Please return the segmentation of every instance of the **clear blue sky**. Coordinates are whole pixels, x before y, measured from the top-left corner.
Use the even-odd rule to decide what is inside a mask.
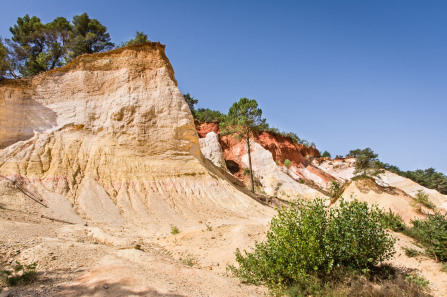
[[[256,98],[268,122],[281,130],[293,131],[301,137],[315,142],[320,150],[328,150],[332,155],[345,154],[351,149],[369,147],[378,153],[381,160],[398,166],[404,170],[433,167],[447,174],[447,1],[399,1],[395,0],[371,1],[312,1],[139,1],[131,0],[123,1],[1,0],[0,21],[0,37],[9,38],[9,29],[20,15],[35,15],[47,22],[60,15],[69,19],[84,12],[106,25],[115,44],[130,39],[136,30],[147,32],[151,40],[164,43],[181,91],[190,93],[199,100],[199,107],[207,107],[227,112],[232,103],[243,97]]]

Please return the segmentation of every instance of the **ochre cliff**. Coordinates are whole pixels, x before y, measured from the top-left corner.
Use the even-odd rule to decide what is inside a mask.
[[[311,160],[320,156],[319,152],[316,148],[309,147],[293,142],[290,138],[264,131],[257,135],[253,140],[256,144],[253,148],[253,160],[254,172],[258,177],[265,191],[270,194],[284,198],[284,196],[288,197],[305,196],[313,197],[321,194],[313,189],[327,188],[329,182],[336,180],[332,176],[314,165]],[[229,135],[223,136],[219,135],[219,139],[222,149],[223,157],[227,164],[229,170],[237,177],[248,182],[248,178],[243,173],[243,169],[248,166],[246,145],[244,141],[240,141]],[[200,138],[204,138],[211,133],[219,133],[219,127],[218,123],[196,123],[196,128]],[[286,159],[291,160],[291,166],[287,171],[283,164]],[[299,184],[299,181],[307,183],[307,185]]]
[[[178,89],[173,70],[165,54],[164,46],[158,43],[147,43],[99,54],[80,56],[66,66],[31,78],[0,82],[0,174],[14,180],[20,179],[26,188],[38,194],[50,208],[45,210],[50,215],[76,221],[87,220],[115,225],[131,223],[154,231],[167,231],[171,223],[186,225],[208,217],[219,218],[245,215],[247,211],[252,211],[254,220],[257,216],[266,221],[272,212],[237,190],[217,171],[208,165],[208,161],[201,157],[199,140],[189,108]],[[66,200],[64,204],[65,214],[57,208]],[[68,204],[73,204],[73,209],[66,208]]]

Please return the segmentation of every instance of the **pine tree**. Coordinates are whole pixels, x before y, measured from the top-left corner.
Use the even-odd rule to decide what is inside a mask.
[[[251,181],[251,191],[254,192],[254,179],[252,167],[250,138],[269,127],[266,120],[262,118],[262,110],[258,106],[258,102],[254,99],[242,98],[237,102],[235,102],[229,110],[228,114],[225,120],[225,122],[221,123],[221,134],[230,134],[234,135],[239,139],[243,139],[246,141]]]

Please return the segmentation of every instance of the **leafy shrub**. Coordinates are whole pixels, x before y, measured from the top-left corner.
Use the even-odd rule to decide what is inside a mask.
[[[250,173],[250,169],[248,168],[244,168],[243,171],[244,176],[245,175],[249,175]]]
[[[291,165],[291,161],[289,159],[285,159],[284,163],[283,163],[286,168],[289,169]]]
[[[184,264],[191,267],[197,264],[197,260],[193,255],[189,254],[187,254],[180,258],[180,261]]]
[[[427,280],[422,276],[415,274],[411,274],[406,277],[406,279],[407,281],[412,282],[422,287],[427,287],[429,283],[429,281]]]
[[[409,275],[392,267],[384,265],[366,274],[362,274],[352,271],[342,272],[338,275],[330,280],[326,280],[315,277],[310,277],[300,282],[293,285],[285,291],[286,295],[292,297],[312,296],[327,297],[400,297],[426,297],[431,296],[427,291],[426,284],[423,279],[417,276]]]
[[[399,214],[395,214],[390,208],[388,212],[381,212],[381,215],[383,220],[386,227],[396,232],[401,232],[405,230],[407,228],[402,218]]]
[[[429,215],[426,219],[422,220],[419,219],[412,221],[413,226],[409,231],[408,229],[408,234],[423,244],[426,250],[427,254],[432,255],[438,260],[443,262],[447,261],[447,215],[436,212],[435,214]]]
[[[395,241],[385,230],[380,212],[376,206],[369,208],[367,203],[358,201],[346,202],[341,199],[340,205],[329,209],[324,205],[324,200],[319,198],[312,201],[295,201],[291,207],[278,209],[278,215],[272,219],[271,228],[267,235],[266,241],[255,244],[254,252],[241,251],[237,248],[236,257],[239,267],[228,266],[233,273],[244,281],[256,284],[264,284],[274,290],[278,288],[301,282],[313,275],[321,276],[330,275],[335,271],[346,268],[364,272],[380,262],[388,259],[395,253],[393,245]]]
[[[436,206],[429,200],[429,195],[421,190],[419,190],[416,195],[415,198],[416,201],[427,207],[432,210],[435,209]]]
[[[406,247],[403,247],[403,251],[404,250],[406,256],[411,257],[416,257],[420,255],[421,253],[421,252],[415,249]]]
[[[171,234],[175,235],[180,233],[180,231],[178,227],[173,225],[171,225]]]
[[[444,263],[442,269],[441,267],[441,271],[447,273],[447,263]]]
[[[37,271],[36,272],[37,263],[35,262],[31,264],[27,265],[23,265],[16,261],[16,265],[13,270],[6,270],[2,271],[2,274],[6,276],[6,282],[8,286],[15,286],[20,284],[27,285],[32,283],[36,279]]]
[[[333,198],[337,197],[340,193],[341,189],[341,185],[340,183],[336,181],[332,181],[330,184],[329,191],[330,197]]]

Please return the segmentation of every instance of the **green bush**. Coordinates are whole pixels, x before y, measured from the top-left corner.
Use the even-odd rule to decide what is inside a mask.
[[[408,229],[408,234],[423,244],[426,250],[427,254],[434,256],[438,260],[443,262],[447,261],[447,215],[437,212],[432,215],[428,215],[427,219],[421,220],[417,219],[417,220],[412,221],[413,226],[409,231]]]
[[[288,169],[287,170],[289,169],[291,165],[291,161],[289,159],[285,159],[284,164],[283,162],[284,166]]]
[[[383,220],[386,227],[396,232],[401,232],[406,230],[407,228],[402,218],[399,214],[395,214],[390,208],[388,212],[381,212],[381,215]]]
[[[341,189],[341,185],[340,183],[336,181],[332,181],[330,184],[329,191],[330,197],[333,198],[337,197],[340,193]]]
[[[405,253],[406,256],[411,257],[416,257],[422,254],[421,253],[421,252],[413,248],[403,247],[403,249]]]
[[[435,205],[434,203],[429,200],[429,195],[421,190],[419,190],[416,195],[415,198],[415,200],[419,203],[420,203],[430,209],[434,210],[436,206]]]
[[[444,263],[443,268],[442,266],[441,271],[447,273],[447,263]]]
[[[428,281],[418,275],[408,274],[403,271],[385,265],[378,267],[366,274],[362,274],[354,271],[341,271],[337,276],[327,280],[315,277],[310,277],[299,283],[295,283],[284,292],[286,296],[295,297],[313,296],[316,297],[401,297],[430,297],[429,291],[427,287]]]
[[[415,274],[410,274],[412,275],[408,275],[406,278],[407,281],[417,284],[419,286],[423,287],[427,287],[429,283],[429,281],[427,280],[422,276]]]
[[[175,235],[180,233],[180,231],[178,227],[174,225],[171,225],[171,234]]]
[[[326,207],[323,199],[318,198],[312,201],[298,201],[293,203],[291,207],[278,209],[278,215],[272,219],[271,228],[267,235],[266,241],[255,244],[255,250],[251,252],[236,250],[236,257],[239,267],[228,266],[233,273],[244,281],[256,284],[264,284],[273,290],[302,282],[312,276],[327,276],[340,269],[351,269],[355,271],[365,271],[382,261],[389,259],[395,253],[394,246],[395,240],[387,232],[384,227],[380,212],[376,206],[369,208],[367,203],[358,201],[346,202],[341,199],[340,205],[330,208]]]
[[[27,285],[33,283],[36,278],[37,274],[36,267],[37,267],[37,263],[33,263],[28,265],[23,265],[16,261],[16,265],[13,270],[6,270],[2,271],[2,274],[6,276],[6,282],[8,286],[15,286],[20,284]]]

